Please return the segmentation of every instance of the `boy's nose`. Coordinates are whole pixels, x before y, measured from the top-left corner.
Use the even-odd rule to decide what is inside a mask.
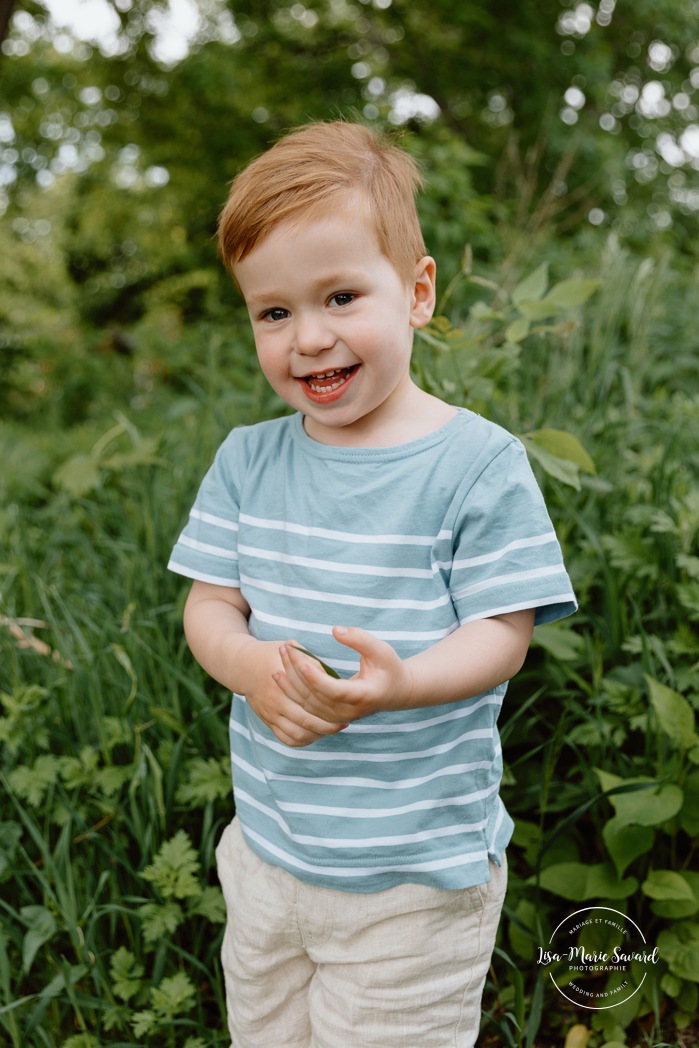
[[[334,344],[335,339],[322,315],[303,314],[296,317],[296,321],[294,329],[294,347],[296,351],[304,355],[316,355],[326,349],[331,348]]]

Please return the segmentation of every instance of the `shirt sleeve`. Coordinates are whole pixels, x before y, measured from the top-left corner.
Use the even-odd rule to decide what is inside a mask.
[[[192,579],[223,586],[240,588],[238,565],[239,485],[236,475],[235,433],[231,433],[221,446],[211,467],[202,482],[188,520],[172,552],[168,565],[169,570]]]
[[[513,438],[487,464],[467,490],[460,507],[454,531],[450,587],[452,599],[462,625],[470,621],[534,607],[536,624],[551,622],[573,613],[578,606],[563,560],[560,547],[541,493],[521,442]]]

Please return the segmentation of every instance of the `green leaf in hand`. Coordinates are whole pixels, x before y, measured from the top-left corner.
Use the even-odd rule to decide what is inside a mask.
[[[333,669],[321,660],[318,656],[299,645],[292,645],[295,649],[312,658],[319,662],[324,671],[330,676],[339,680],[339,674]]]

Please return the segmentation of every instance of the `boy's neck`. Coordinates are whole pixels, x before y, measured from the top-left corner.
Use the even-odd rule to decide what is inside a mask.
[[[427,393],[409,380],[409,387],[395,411],[380,410],[369,414],[346,427],[327,427],[308,416],[304,416],[304,430],[310,438],[320,443],[333,446],[353,448],[388,447],[399,446],[421,438],[441,428],[457,414],[456,408]]]

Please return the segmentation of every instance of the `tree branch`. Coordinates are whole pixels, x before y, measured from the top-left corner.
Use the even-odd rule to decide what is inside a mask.
[[[16,4],[16,0],[0,0],[0,46],[5,39],[9,31],[10,21]]]

